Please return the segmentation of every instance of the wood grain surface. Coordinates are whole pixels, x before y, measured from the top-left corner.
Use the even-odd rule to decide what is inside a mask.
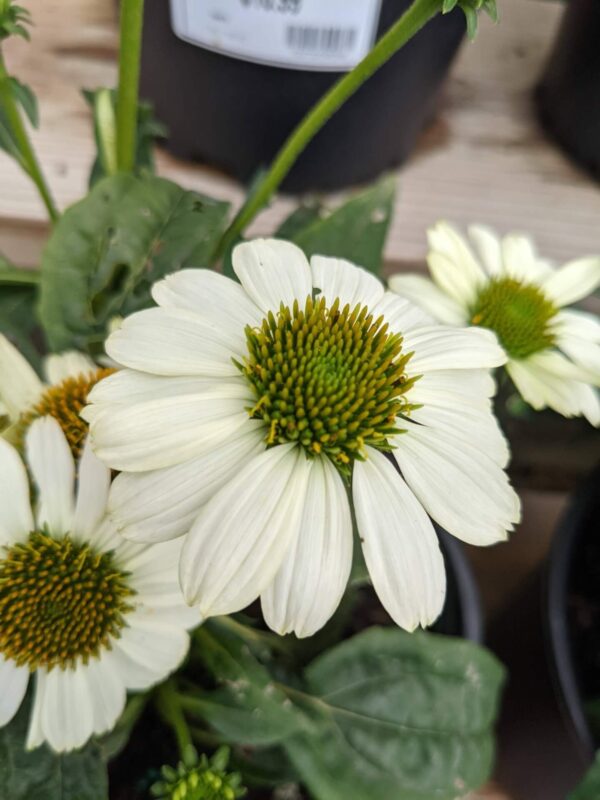
[[[533,233],[546,256],[559,260],[600,250],[600,195],[596,184],[575,168],[543,135],[533,113],[531,94],[541,72],[562,13],[562,4],[539,0],[501,0],[502,22],[496,26],[484,18],[477,41],[464,45],[453,68],[437,116],[410,162],[399,171],[399,199],[387,247],[387,259],[396,263],[422,262],[425,252],[425,228],[440,218],[449,218],[461,224],[480,220],[503,230],[527,230]],[[8,67],[36,90],[41,102],[41,129],[33,137],[59,205],[64,207],[84,194],[93,151],[88,110],[79,93],[80,86],[114,85],[117,36],[114,0],[28,0],[35,22],[32,45],[18,40],[8,42]],[[44,210],[28,181],[5,154],[0,153],[0,249],[23,265],[36,264],[46,231]],[[162,152],[159,156],[159,172],[187,186],[239,203],[243,194],[241,186],[206,167],[182,163]],[[269,233],[294,204],[290,198],[280,198],[254,223],[254,233]],[[332,204],[340,197],[330,196]]]

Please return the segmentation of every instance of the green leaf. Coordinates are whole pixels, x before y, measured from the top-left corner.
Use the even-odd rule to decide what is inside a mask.
[[[150,289],[153,283],[167,274],[186,267],[202,267],[206,264],[225,224],[229,205],[186,190],[169,181],[151,176],[143,178],[121,174],[100,180],[85,199],[75,204],[64,213],[54,228],[42,258],[40,315],[51,349],[58,351],[71,348],[84,350],[94,346],[100,347],[105,337],[108,323],[115,315],[124,315],[151,305]]]
[[[593,763],[583,780],[575,790],[569,794],[567,800],[598,800],[600,797],[600,752],[598,752]]]
[[[22,276],[0,253],[0,332],[9,338],[34,367],[39,368],[40,364],[40,352],[35,343],[37,332],[38,322],[35,308],[37,299],[36,282],[32,279],[37,278],[39,274],[22,271]]]
[[[39,113],[37,99],[33,92],[29,86],[21,82],[14,76],[9,79],[13,94],[25,113],[30,122],[34,128],[38,128],[39,124]]]
[[[198,648],[198,653],[207,668],[222,686],[214,691],[182,698],[183,708],[208,722],[218,732],[233,742],[263,746],[277,743],[301,728],[303,722],[302,715],[298,714],[292,703],[276,685],[269,671],[259,662],[245,642],[216,622],[206,623],[194,633]]]
[[[310,225],[319,220],[323,211],[323,206],[318,202],[299,205],[284,221],[275,232],[274,236],[281,239],[292,240]]]
[[[491,654],[469,642],[425,633],[409,634],[393,628],[371,628],[318,657],[306,671],[307,688],[315,697],[302,693],[292,693],[295,701],[311,719],[314,732],[294,736],[283,741],[283,747],[316,800],[368,800],[372,798],[401,798],[405,800],[451,800],[481,785],[490,774],[493,755],[492,724],[496,715],[503,669]]]
[[[39,119],[37,103],[35,96],[30,88],[13,77],[7,77],[8,87],[11,93],[26,115],[33,126],[38,127]],[[17,140],[14,135],[11,124],[4,110],[0,104],[0,148],[6,152],[19,163],[22,168],[28,171],[27,161],[22,154]]]
[[[319,215],[312,223],[294,233],[291,239],[302,248],[308,257],[317,254],[347,259],[378,275],[381,271],[383,259],[383,251],[393,209],[396,181],[394,177],[387,177],[370,188],[354,197],[325,217]]]
[[[57,755],[44,745],[32,751],[25,751],[25,745],[31,705],[31,691],[16,716],[8,725],[0,729],[0,799],[5,800],[108,800],[108,782],[106,766],[96,743],[91,743],[81,750],[70,754]]]

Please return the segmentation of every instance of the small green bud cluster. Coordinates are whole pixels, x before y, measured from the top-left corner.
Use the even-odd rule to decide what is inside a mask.
[[[209,760],[204,753],[199,759],[194,747],[189,747],[177,767],[163,766],[161,770],[162,780],[152,786],[151,791],[152,796],[161,800],[235,800],[246,794],[246,789],[241,786],[241,776],[237,773],[226,773],[229,756],[229,748],[223,746]]]
[[[448,13],[458,6],[462,9],[465,15],[467,23],[467,31],[470,39],[474,39],[477,32],[478,18],[478,13],[484,10],[494,22],[498,22],[498,12],[496,4],[496,0],[443,0],[442,7],[442,13]]]

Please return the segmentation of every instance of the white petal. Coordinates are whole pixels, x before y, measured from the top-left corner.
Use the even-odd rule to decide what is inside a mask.
[[[25,666],[18,666],[14,661],[7,659],[0,653],[0,726],[4,726],[13,718],[20,706],[25,695],[29,678],[29,669]]]
[[[186,601],[191,604],[197,604],[203,617],[232,613],[245,607],[260,595],[273,579],[299,529],[308,472],[308,461],[300,448],[292,445],[278,445],[257,456],[204,506],[186,539],[181,559],[180,578]]]
[[[202,506],[252,458],[264,449],[264,427],[259,423],[250,420],[228,439],[195,459],[163,469],[142,473],[120,473],[112,484],[109,505],[110,514],[119,532],[132,541],[158,542],[177,537],[187,532]]]
[[[520,506],[518,498],[496,460],[480,450],[478,441],[470,442],[460,435],[452,436],[446,432],[404,422],[409,429],[395,441],[396,448],[393,453],[406,481],[431,517],[450,533],[471,544],[488,545],[507,538],[507,533],[520,518]]]
[[[456,301],[461,306],[469,305],[475,300],[478,290],[486,281],[485,275],[481,267],[477,262],[467,242],[454,227],[444,222],[440,222],[428,231],[428,238],[430,249],[427,259],[432,277],[441,290]]]
[[[409,398],[411,402],[424,404],[431,403],[441,403],[450,407],[470,406],[486,410],[490,408],[489,398],[496,393],[496,384],[489,371],[484,369],[472,370],[438,370],[424,373],[410,390]]]
[[[92,701],[90,690],[84,675],[85,665],[79,664],[73,669],[64,669],[56,668],[46,673],[43,701],[41,712],[41,723],[44,736],[51,748],[58,752],[64,752],[83,746],[93,734],[94,722]]]
[[[579,338],[563,335],[558,340],[556,344],[573,362],[584,370],[588,379],[596,385],[600,385],[600,345],[596,343],[587,341]]]
[[[433,326],[414,330],[405,336],[403,348],[405,352],[414,351],[406,369],[411,376],[433,370],[488,368],[503,365],[506,361],[506,355],[498,343],[496,337],[491,331],[481,328],[453,328],[442,326]]]
[[[47,525],[51,534],[67,533],[71,530],[74,510],[74,462],[67,440],[58,422],[51,416],[36,419],[29,428],[26,437],[26,446],[27,460],[39,492],[37,520],[39,526]]]
[[[367,566],[377,595],[390,615],[399,626],[409,631],[430,625],[440,614],[444,604],[446,585],[444,562],[433,526],[423,508],[387,458],[372,448],[367,448],[367,458],[364,462],[358,461],[354,465],[352,490],[359,534]]]
[[[98,370],[98,366],[87,356],[76,351],[69,351],[59,354],[51,354],[45,359],[44,368],[45,374],[48,381],[51,385],[59,384],[67,378],[94,373]]]
[[[534,408],[538,410],[549,407],[566,417],[585,416],[593,426],[600,426],[600,402],[597,390],[575,377],[577,368],[557,353],[544,353],[544,359],[541,353],[520,361],[510,361],[507,365],[507,370],[523,398]]]
[[[381,282],[373,275],[364,269],[353,264],[347,260],[316,255],[311,258],[312,279],[314,288],[319,291],[319,296],[325,296],[327,305],[331,306],[337,297],[340,302],[340,309],[347,304],[353,309],[358,304],[367,306],[371,310],[374,305],[380,301],[383,296],[384,288]]]
[[[443,292],[428,278],[415,274],[396,274],[389,279],[388,285],[391,290],[419,307],[435,320],[450,325],[463,325],[467,323],[467,314],[463,306]]]
[[[287,552],[274,580],[262,594],[261,600],[264,617],[269,627],[281,635],[293,632],[300,638],[312,635],[326,623],[336,610],[345,590],[351,570],[353,542],[352,522],[346,489],[337,470],[328,458],[316,458],[311,465],[305,501],[298,536]]]
[[[302,308],[312,292],[311,271],[307,260],[302,250],[292,243],[274,239],[258,239],[236,246],[232,255],[232,262],[234,270],[250,299],[265,313],[269,311],[278,312],[281,303],[290,308],[296,299]]]
[[[92,704],[93,724],[93,734],[98,735],[112,730],[124,709],[126,700],[126,693],[123,681],[119,675],[116,665],[109,651],[104,651],[99,658],[91,658],[82,673],[87,683],[89,696]]]
[[[489,227],[482,225],[473,225],[468,228],[468,234],[475,246],[482,264],[490,276],[497,276],[503,272],[502,248],[497,234]]]
[[[157,307],[137,312],[126,318],[120,328],[109,336],[105,346],[107,354],[116,361],[124,366],[157,375],[172,376],[223,377],[240,375],[232,361],[232,357],[238,357],[246,352],[241,332],[234,333],[223,325],[206,322],[192,312],[176,308]]]
[[[592,293],[600,284],[600,257],[590,256],[569,262],[554,272],[544,280],[541,287],[545,295],[556,305],[560,307],[572,304]]]
[[[226,384],[221,391],[220,387],[210,393],[158,399],[137,404],[130,407],[115,407],[102,412],[91,424],[90,429],[94,451],[104,462],[115,469],[127,471],[145,471],[170,466],[193,458],[225,441],[249,421],[246,401],[236,397]]]
[[[45,669],[39,668],[33,677],[34,687],[34,694],[32,704],[27,738],[26,743],[26,750],[31,750],[41,745],[44,741],[44,733],[42,727],[42,713],[44,706],[45,683],[47,674]]]
[[[30,503],[30,490],[26,470],[17,452],[10,444],[0,437],[0,545],[10,545],[11,543],[24,540],[34,527],[34,523]]]
[[[225,380],[221,378],[209,377],[198,378],[194,377],[158,376],[127,369],[122,369],[97,383],[88,395],[89,404],[80,415],[89,422],[96,418],[102,406],[111,405],[131,406],[137,403],[168,397],[209,393],[218,388],[221,392],[226,386],[231,396],[238,396],[252,401],[252,392],[247,382],[241,375],[229,377]]]
[[[463,437],[477,442],[480,449],[485,453],[496,463],[503,467],[507,466],[510,456],[508,444],[490,407],[482,409],[445,402],[445,398],[437,398],[411,412],[410,419],[419,424],[437,430],[441,430],[458,438]],[[398,426],[402,428],[402,420],[398,420]],[[411,401],[413,396],[411,392]]]
[[[529,237],[519,234],[509,234],[502,239],[502,251],[504,271],[510,277],[526,283],[537,283],[543,280],[553,272],[550,266],[543,260],[538,257],[533,242]]]
[[[183,626],[179,628],[156,621],[149,620],[145,615],[134,612],[127,617],[128,627],[123,629],[121,637],[113,642],[114,664],[127,689],[136,690],[146,689],[165,678],[177,668],[186,656],[189,645],[189,637]]]
[[[43,385],[35,372],[26,360],[4,335],[0,334],[0,398],[8,410],[12,419],[16,419],[21,413],[35,403],[43,391]]]
[[[383,297],[371,310],[374,317],[384,316],[385,321],[389,326],[391,332],[403,335],[414,329],[435,324],[434,320],[419,307],[390,291],[386,291]]]
[[[588,313],[580,310],[568,309],[564,309],[559,311],[551,321],[551,329],[558,336],[567,335],[571,337],[583,339],[590,342],[600,343],[600,320],[596,314]]]
[[[73,521],[71,533],[74,538],[85,540],[89,540],[105,514],[110,484],[110,470],[94,455],[88,436],[86,440],[79,464],[78,477],[78,487]]]
[[[175,307],[192,311],[205,320],[218,325],[226,325],[232,332],[237,331],[245,342],[244,330],[247,325],[259,326],[265,314],[250,299],[242,287],[236,282],[210,269],[185,269],[173,273],[155,284],[152,289],[152,296],[157,304],[164,307]]]

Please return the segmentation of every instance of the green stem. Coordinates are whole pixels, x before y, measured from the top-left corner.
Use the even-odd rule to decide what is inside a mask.
[[[164,722],[170,726],[175,735],[181,757],[185,755],[186,751],[192,744],[192,736],[184,715],[182,709],[179,696],[172,681],[167,681],[159,687],[155,695],[155,703],[157,710]]]
[[[121,5],[120,28],[119,75],[117,105],[117,163],[120,171],[131,172],[135,164],[135,159],[137,128],[139,79],[144,0],[122,0]]]
[[[251,646],[263,646],[289,655],[289,648],[284,640],[275,634],[250,627],[228,616],[221,616],[213,618],[213,624],[229,631],[246,642]],[[205,633],[205,629],[201,627],[196,629],[197,632]]]
[[[7,71],[3,56],[0,49],[0,107],[4,112],[8,121],[10,132],[14,140],[20,155],[19,162],[36,186],[53,224],[58,219],[59,213],[55,205],[32,146],[10,84],[10,77]]]
[[[416,0],[398,20],[378,41],[374,47],[356,67],[335,83],[307,114],[284,143],[258,188],[251,194],[221,238],[214,254],[214,261],[221,257],[265,205],[284,179],[299,156],[315,135],[330,118],[361,85],[384,64],[431,19],[441,10],[441,0]]]

